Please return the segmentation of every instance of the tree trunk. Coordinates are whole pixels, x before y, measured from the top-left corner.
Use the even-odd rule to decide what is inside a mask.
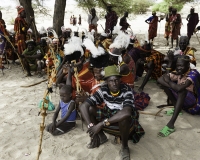
[[[36,37],[34,38],[37,38],[38,33],[36,25],[35,25],[35,20],[34,11],[32,7],[32,0],[19,0],[21,6],[23,6],[25,10],[26,14],[26,19],[29,24],[30,22],[30,16],[33,17],[34,17],[34,22],[33,20],[34,23],[32,24],[31,24],[30,28],[32,29],[33,33],[33,35],[34,33]]]
[[[53,28],[58,35],[58,36],[61,35],[61,26],[65,25],[64,24],[65,9],[66,5],[66,0],[55,0],[54,10],[53,21]]]

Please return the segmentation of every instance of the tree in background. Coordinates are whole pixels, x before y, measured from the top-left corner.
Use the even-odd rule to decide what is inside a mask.
[[[176,11],[180,11],[183,7],[185,3],[189,2],[193,2],[195,0],[163,0],[165,1],[155,4],[152,8],[153,11],[158,11],[163,13],[167,13],[168,11],[168,7],[171,6],[172,6],[178,10]]]
[[[64,24],[65,9],[66,5],[66,0],[55,0],[54,10],[53,21],[53,28],[58,35],[61,35],[61,26],[65,25]]]
[[[106,10],[106,6],[109,4],[112,4],[113,8],[119,16],[122,16],[126,10],[129,13],[133,13],[137,14],[144,13],[146,12],[148,7],[149,7],[153,4],[153,0],[124,0],[119,2],[119,0],[76,0],[74,1],[78,2],[78,6],[84,9],[89,11],[92,8],[97,8],[102,9],[104,10],[100,11],[100,17],[105,15]]]

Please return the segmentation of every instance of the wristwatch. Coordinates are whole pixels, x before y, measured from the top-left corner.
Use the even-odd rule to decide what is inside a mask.
[[[103,123],[104,126],[109,126],[110,125],[110,121],[109,123],[108,118],[104,120]]]
[[[94,126],[94,125],[95,124],[91,123],[87,126],[88,128],[88,129]]]

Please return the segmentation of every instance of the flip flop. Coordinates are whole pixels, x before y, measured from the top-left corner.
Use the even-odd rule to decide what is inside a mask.
[[[172,116],[174,112],[174,108],[171,109],[167,111],[165,111],[165,114],[168,116]],[[179,115],[182,115],[182,112],[180,112]]]
[[[120,153],[120,158],[121,156],[120,160],[130,160],[130,154],[129,147],[125,147],[127,148],[123,148],[123,151],[121,148]]]
[[[173,129],[172,129],[167,126],[165,126],[158,134],[159,137],[166,137],[170,135],[171,133],[175,132],[175,128]]]

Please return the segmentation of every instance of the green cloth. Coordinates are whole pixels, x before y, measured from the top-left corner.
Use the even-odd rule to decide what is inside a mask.
[[[29,51],[27,50],[29,49],[25,49],[23,53],[22,54],[22,55],[26,55],[30,56],[38,54],[42,54],[41,58],[42,57],[44,56],[44,53],[40,46],[37,46],[33,49],[35,50]],[[27,60],[29,64],[36,64],[36,59],[34,58],[26,58],[26,60]]]

